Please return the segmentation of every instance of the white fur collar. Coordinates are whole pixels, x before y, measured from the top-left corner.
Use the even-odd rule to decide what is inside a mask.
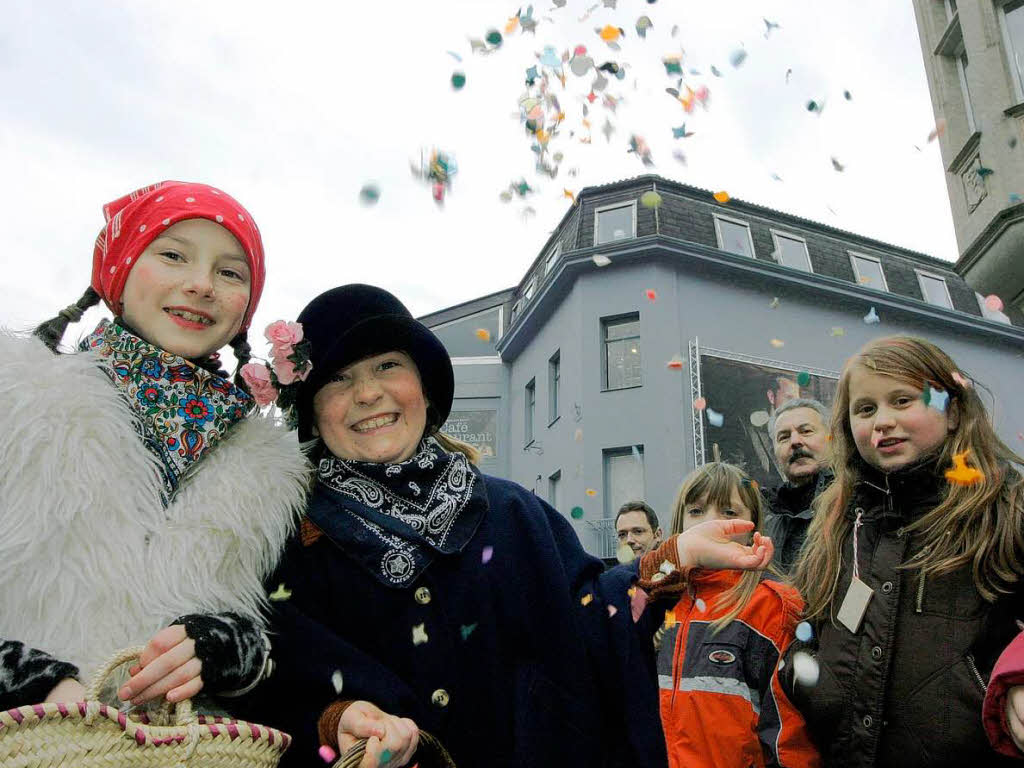
[[[85,676],[116,649],[143,643],[183,613],[233,611],[258,619],[265,605],[264,582],[304,508],[309,468],[294,436],[265,417],[253,417],[235,426],[182,487],[170,507],[162,506],[159,468],[134,431],[130,409],[88,354],[54,355],[35,339],[16,338],[0,332],[0,402],[4,403],[0,439],[0,638],[20,641],[78,665]]]

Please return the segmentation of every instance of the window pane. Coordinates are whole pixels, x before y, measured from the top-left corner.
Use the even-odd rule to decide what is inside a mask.
[[[548,498],[548,503],[558,511],[561,502],[559,497],[561,474],[560,470],[549,477]]]
[[[777,235],[779,262],[785,266],[806,271],[810,271],[810,264],[805,242]]]
[[[531,380],[531,382],[526,386],[525,395],[526,400],[524,434],[527,445],[534,440],[533,426],[535,409],[535,382]]]
[[[919,279],[924,297],[927,302],[934,305],[953,309],[947,293],[945,282],[943,279],[921,274]]]
[[[605,468],[605,516],[611,517],[627,501],[645,498],[643,458],[643,449],[641,445],[631,449],[619,449],[605,452],[604,458]]]
[[[969,62],[966,52],[962,52],[957,59],[958,73],[959,76],[969,129],[971,133],[975,132],[976,126],[972,102],[968,82],[968,72]]]
[[[605,337],[609,340],[631,337],[639,335],[639,322],[638,318],[625,318],[627,319],[605,321],[606,332]]]
[[[549,423],[555,420],[559,416],[558,403],[560,380],[560,353],[556,353],[549,361]]]
[[[1006,21],[1007,32],[1010,42],[1010,48],[1007,52],[1011,67],[1015,73],[1018,82],[1022,90],[1024,90],[1024,2],[1014,2],[1004,6]]]
[[[854,261],[856,265],[856,269],[859,283],[878,290],[886,290],[885,283],[882,270],[879,262],[870,259],[854,256]]]
[[[633,238],[633,205],[623,207],[605,210],[597,213],[596,244],[611,242],[619,240]]]
[[[750,242],[749,229],[746,225],[742,225],[718,218],[719,227],[721,234],[721,249],[734,254],[753,257],[753,253]]]
[[[642,385],[641,353],[640,338],[611,341],[606,343],[607,366],[606,371],[607,389],[615,389]]]
[[[561,252],[561,243],[557,243],[550,251],[546,258],[545,267],[545,274],[549,273],[556,262]]]

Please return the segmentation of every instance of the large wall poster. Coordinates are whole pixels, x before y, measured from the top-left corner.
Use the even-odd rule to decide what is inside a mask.
[[[798,397],[813,398],[831,407],[838,381],[838,372],[814,368],[805,368],[786,362],[764,359],[718,350],[700,348],[696,341],[691,343],[691,386],[694,401],[702,397],[707,405],[704,411],[694,410],[695,464],[719,460],[739,465],[760,484],[770,486],[778,484],[783,477],[775,464],[771,437],[768,432],[769,419],[783,402]],[[721,414],[720,423],[715,414]]]

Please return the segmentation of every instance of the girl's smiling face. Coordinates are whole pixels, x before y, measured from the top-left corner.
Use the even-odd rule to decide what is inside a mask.
[[[943,445],[949,433],[956,428],[957,415],[955,403],[951,402],[947,412],[925,405],[921,388],[891,376],[874,372],[861,365],[856,365],[850,370],[849,385],[849,423],[854,442],[861,457],[869,464],[887,473],[912,465],[934,453]]]
[[[122,299],[124,321],[138,334],[152,344],[172,353],[193,359],[205,357],[226,345],[239,331],[250,297],[250,269],[243,248],[227,229],[207,219],[189,219],[170,226],[140,254],[126,281]]]

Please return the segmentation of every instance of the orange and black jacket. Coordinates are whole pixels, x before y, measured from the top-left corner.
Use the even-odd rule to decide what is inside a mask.
[[[803,604],[794,588],[772,580],[762,580],[747,604],[735,619],[717,632],[709,625],[725,613],[718,604],[721,596],[740,579],[740,572],[694,570],[688,576],[689,589],[667,613],[657,657],[661,719],[671,768],[764,768],[819,768],[822,760],[807,735],[804,719],[783,692],[779,679],[779,664],[793,636]]]

